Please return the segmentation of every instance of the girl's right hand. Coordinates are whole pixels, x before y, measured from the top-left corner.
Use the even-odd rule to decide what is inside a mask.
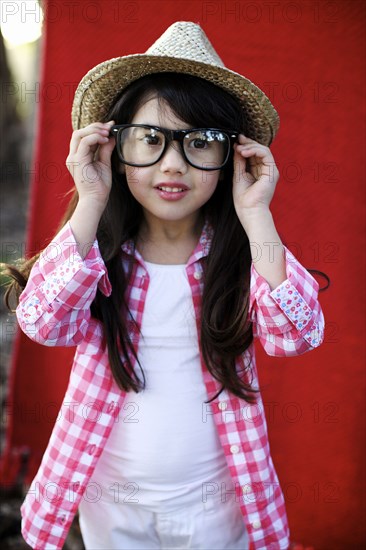
[[[114,124],[114,120],[107,123],[96,122],[73,132],[70,144],[69,154],[66,160],[66,165],[74,180],[79,196],[79,202],[87,202],[103,211],[107,203],[112,184],[111,155],[115,145],[115,141],[113,137],[109,137],[110,128]]]

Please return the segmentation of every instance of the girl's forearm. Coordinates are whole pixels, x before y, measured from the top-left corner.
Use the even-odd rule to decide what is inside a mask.
[[[272,215],[269,209],[256,209],[255,211],[247,213],[243,224],[249,239],[253,263],[255,268],[260,275],[265,278],[272,289],[276,288],[280,284],[287,278],[284,251],[283,245],[276,229]]]
[[[78,247],[78,251],[82,258],[84,259],[90,250],[96,237],[97,230],[100,219],[103,212],[103,207],[97,203],[87,200],[79,200],[75,210],[70,220],[70,225]]]

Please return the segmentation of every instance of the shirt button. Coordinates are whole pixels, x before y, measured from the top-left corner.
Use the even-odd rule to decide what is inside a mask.
[[[87,448],[87,451],[89,455],[90,455],[94,454],[96,447],[96,446],[94,443],[93,445],[89,445]]]
[[[107,412],[110,413],[114,411],[115,407],[115,405],[116,405],[114,401],[110,402],[108,407]]]
[[[258,519],[256,522],[255,520],[252,524],[252,527],[255,529],[259,529],[261,527],[261,523]]]
[[[57,519],[58,523],[62,525],[66,522],[66,514],[64,514],[60,515]]]
[[[221,410],[226,410],[228,405],[227,406],[227,402],[223,401],[222,401],[218,403],[218,408]]]
[[[200,280],[202,277],[202,273],[197,271],[195,271],[193,275],[193,276],[196,280]]]
[[[239,446],[237,445],[231,445],[230,450],[231,453],[234,454],[238,453],[239,451]]]
[[[242,487],[242,490],[243,494],[248,494],[252,492],[252,489],[250,485],[246,485]]]

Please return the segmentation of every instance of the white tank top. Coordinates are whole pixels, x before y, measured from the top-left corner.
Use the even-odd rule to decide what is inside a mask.
[[[144,311],[139,348],[139,358],[146,377],[146,389],[138,393],[128,392],[119,420],[114,426],[92,477],[87,500],[83,499],[80,509],[89,519],[97,521],[98,507],[93,500],[93,482],[98,493],[98,503],[112,503],[117,499],[143,506],[153,511],[169,510],[186,505],[190,506],[202,501],[202,484],[209,483],[232,485],[231,479],[223,450],[220,444],[213,418],[204,402],[207,398],[201,370],[197,333],[191,291],[184,265],[159,265],[146,262],[150,277],[150,282]]]

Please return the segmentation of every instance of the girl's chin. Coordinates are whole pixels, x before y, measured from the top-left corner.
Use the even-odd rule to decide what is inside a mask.
[[[184,211],[181,209],[174,209],[174,211],[169,207],[169,211],[160,209],[148,209],[144,208],[144,216],[147,221],[154,220],[154,222],[169,223],[186,223],[190,220],[194,223],[200,216],[200,210],[193,211]]]

